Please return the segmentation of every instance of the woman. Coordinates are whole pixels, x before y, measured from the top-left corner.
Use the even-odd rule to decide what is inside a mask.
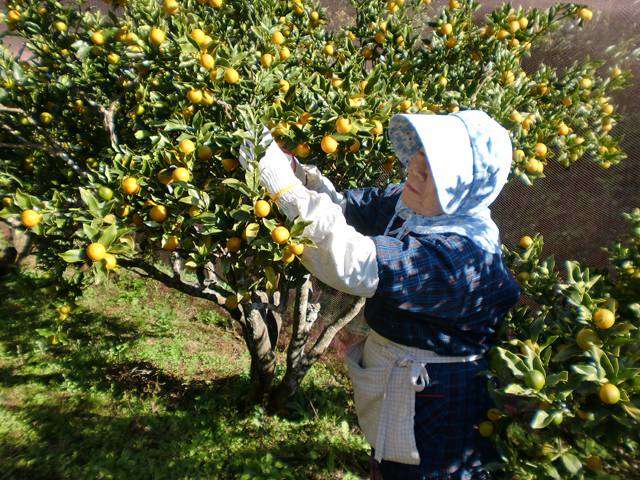
[[[395,153],[409,173],[406,182],[383,189],[369,188],[339,192],[316,168],[291,161],[273,141],[259,163],[261,182],[287,217],[313,221],[304,231],[318,247],[305,249],[300,260],[313,275],[335,289],[367,298],[364,314],[371,331],[365,340],[350,348],[347,359],[359,422],[365,435],[373,447],[373,455],[384,480],[489,478],[484,466],[496,458],[491,441],[480,436],[476,426],[483,421],[490,402],[481,372],[489,367],[484,356],[496,341],[496,330],[509,309],[517,303],[521,291],[502,259],[498,229],[491,218],[489,208],[506,182],[511,164],[512,147],[507,131],[482,111],[466,111],[448,115],[396,115],[391,119],[388,134]]]

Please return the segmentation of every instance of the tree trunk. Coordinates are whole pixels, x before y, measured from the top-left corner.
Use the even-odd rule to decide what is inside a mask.
[[[244,315],[244,320],[241,324],[245,341],[251,356],[251,369],[250,369],[252,389],[250,399],[255,402],[261,402],[265,396],[270,390],[274,380],[276,361],[273,347],[267,326],[263,315],[267,314],[262,312],[257,308],[255,302],[247,308],[248,312]]]

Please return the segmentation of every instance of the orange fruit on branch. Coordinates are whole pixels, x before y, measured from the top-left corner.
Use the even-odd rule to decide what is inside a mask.
[[[86,247],[85,252],[88,258],[94,262],[101,261],[106,255],[106,250],[105,246],[97,242],[93,242]]]

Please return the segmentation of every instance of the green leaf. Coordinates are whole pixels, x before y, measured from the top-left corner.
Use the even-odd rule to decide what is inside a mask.
[[[112,224],[103,232],[98,241],[100,243],[104,245],[107,250],[111,245],[117,236],[117,228],[115,224]]]
[[[314,222],[310,221],[304,221],[300,220],[302,221],[296,221],[292,228],[290,233],[291,237],[295,237],[299,236],[303,232],[306,227],[307,226]]]
[[[564,467],[572,474],[576,474],[582,467],[582,463],[580,461],[576,456],[568,452],[563,454],[560,458]]]
[[[580,376],[582,381],[587,381],[596,382],[599,380],[598,371],[595,366],[589,365],[580,364],[578,365],[572,365],[571,368],[574,372]]]
[[[549,425],[552,421],[552,417],[546,411],[542,410],[537,410],[537,411],[532,418],[530,424],[531,428],[536,429],[540,429],[544,428]]]
[[[101,212],[98,201],[91,191],[85,188],[79,187],[79,191],[83,202],[87,207],[90,213],[95,217],[101,217]]]
[[[68,263],[80,262],[84,261],[84,249],[72,249],[58,255],[62,258],[62,259]]]

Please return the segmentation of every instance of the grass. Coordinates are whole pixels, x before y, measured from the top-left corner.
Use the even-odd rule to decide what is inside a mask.
[[[67,342],[51,346],[48,337],[39,335],[36,329],[50,329],[55,322],[55,288],[47,287],[45,279],[32,272],[17,274],[0,284],[3,295],[0,310],[0,479],[126,478],[181,479],[193,478],[246,479],[356,479],[365,476],[368,448],[357,427],[345,371],[333,362],[320,363],[311,370],[293,407],[291,418],[268,417],[260,407],[246,405],[244,399],[248,391],[248,355],[234,327],[207,302],[191,298],[126,273],[109,285],[89,288],[76,311],[66,320]]]

